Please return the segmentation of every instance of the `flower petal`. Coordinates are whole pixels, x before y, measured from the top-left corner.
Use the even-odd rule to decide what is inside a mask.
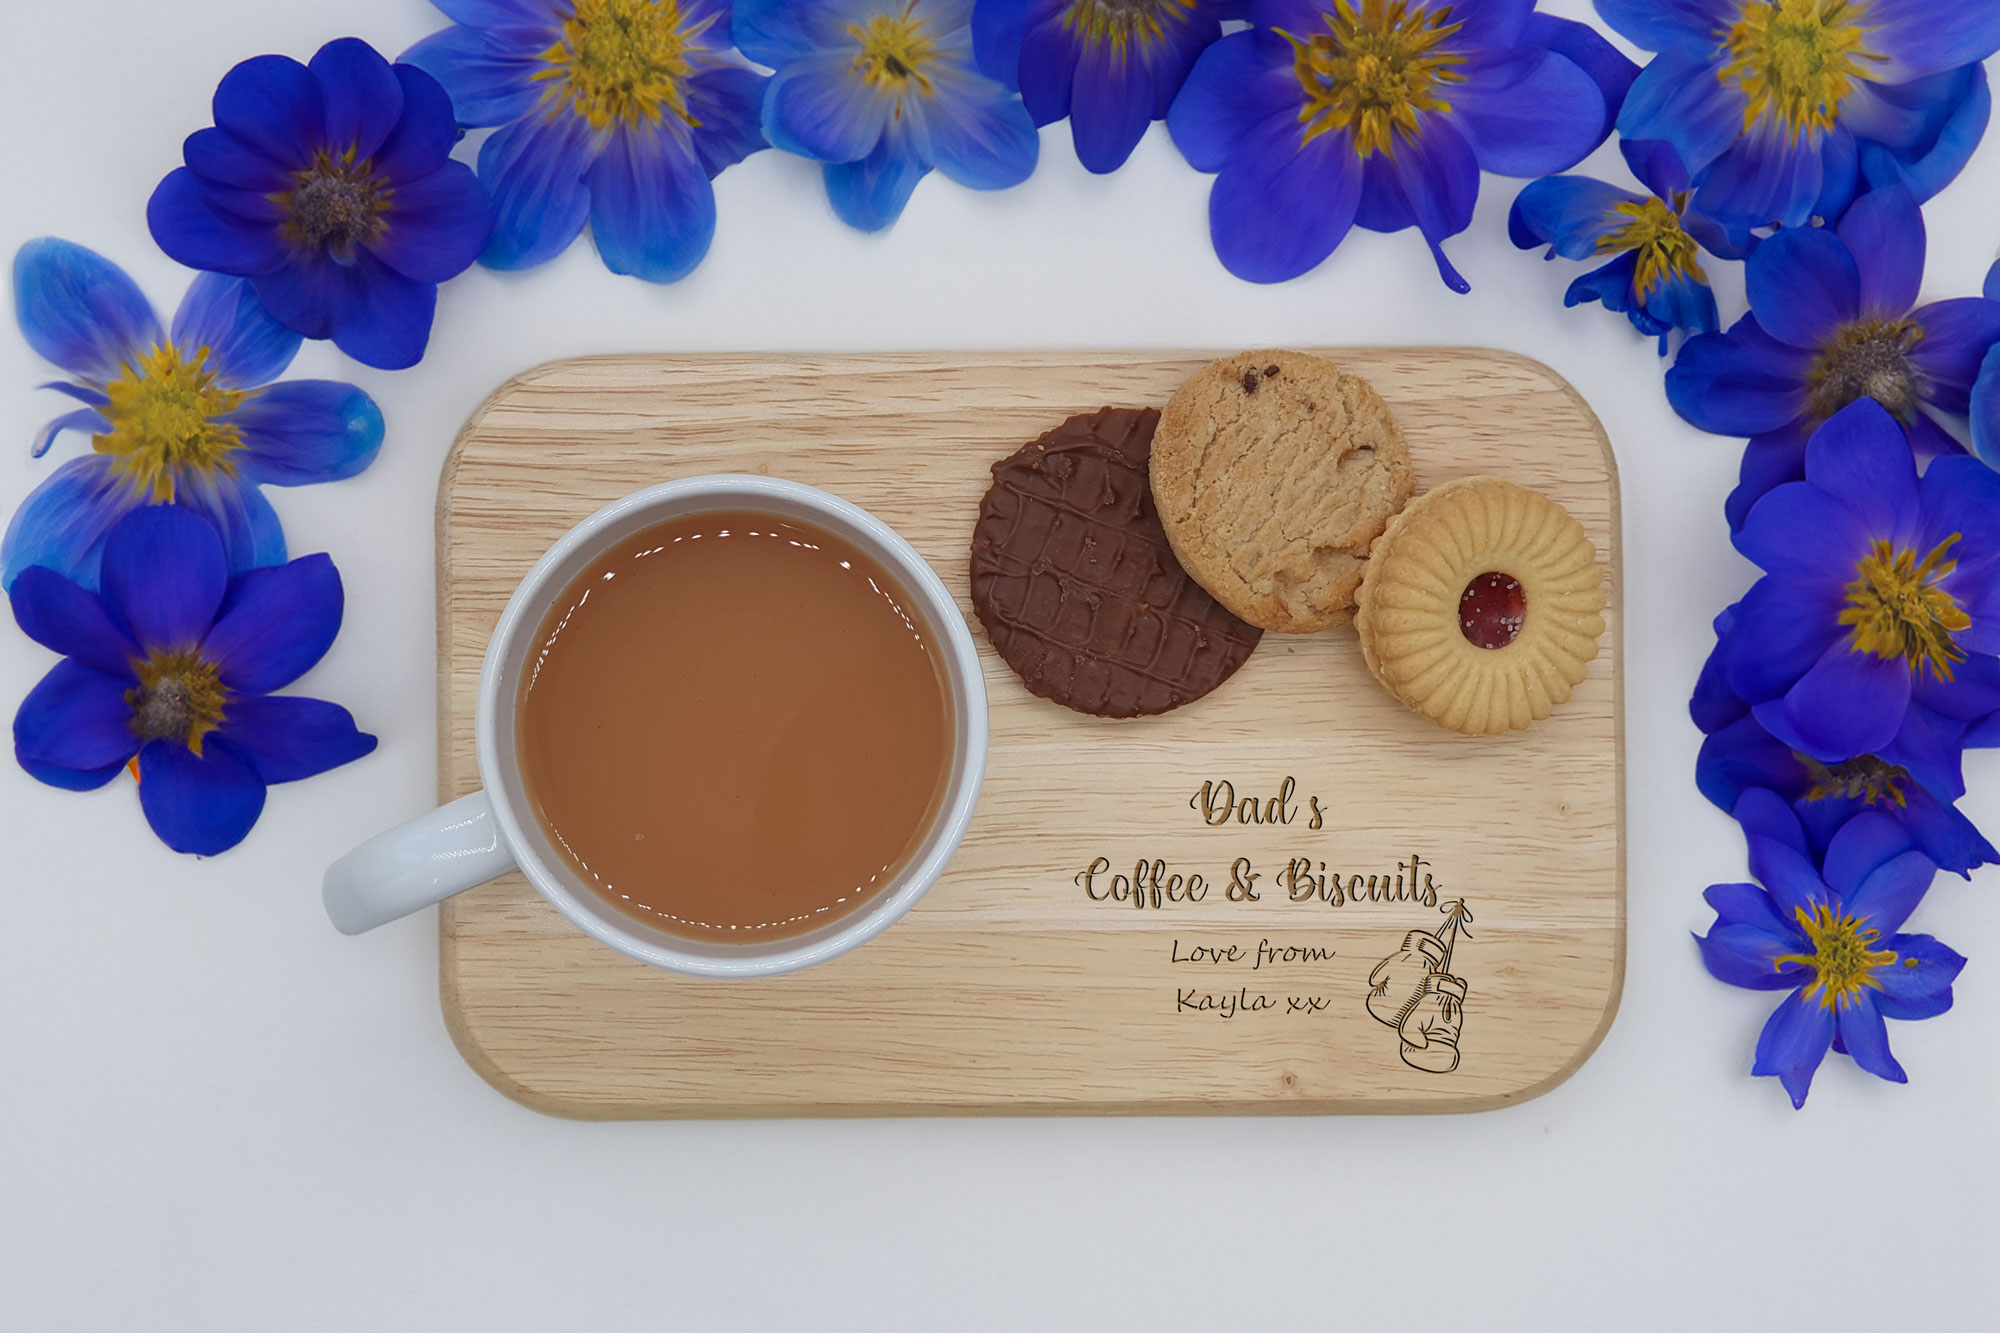
[[[1726,501],[1725,513],[1732,532],[1740,531],[1754,507],[1762,498],[1781,485],[1802,480],[1805,474],[1805,451],[1808,437],[1803,422],[1753,437],[1747,444],[1740,469],[1738,484]]]
[[[149,651],[194,649],[207,633],[222,602],[228,576],[222,541],[207,522],[177,505],[153,505],[134,510],[111,531],[104,545],[101,579],[105,604],[124,622],[139,645]]]
[[[1907,1083],[1907,1075],[1891,1054],[1884,1022],[1868,992],[1864,990],[1854,995],[1850,1001],[1840,1007],[1837,1013],[1838,1035],[1847,1052],[1861,1068],[1878,1077],[1896,1083]]]
[[[206,350],[205,367],[216,374],[219,386],[235,389],[253,388],[276,379],[291,364],[301,343],[301,335],[278,322],[262,307],[246,279],[202,272],[190,286],[173,320],[172,339],[186,356]]]
[[[1903,186],[1895,185],[1871,192],[1855,202],[1838,225],[1837,233],[1856,265],[1860,280],[1860,314],[1889,319],[1900,318],[1916,304],[1925,268],[1926,239],[1922,214],[1914,197]]]
[[[1910,697],[1910,671],[1901,657],[1885,660],[1868,653],[1855,652],[1844,636],[1829,647],[1819,661],[1780,700],[1756,705],[1752,713],[1776,738],[1823,762],[1840,762],[1856,755],[1873,753],[1889,743],[1899,729]]]
[[[1076,71],[1083,55],[1082,44],[1072,32],[1060,8],[1049,12],[1045,6],[1038,9],[1039,18],[1018,36],[1015,64],[1016,77],[1006,78],[987,72],[1004,86],[1016,87],[1037,126],[1052,123],[1070,116],[1076,83]]]
[[[176,169],[163,179],[148,201],[146,217],[153,239],[171,258],[190,267],[245,276],[270,273],[286,263],[291,256],[276,227],[267,221],[248,219],[221,206],[213,188],[185,168]]]
[[[1958,415],[1968,412],[1971,390],[1991,349],[2000,343],[2000,301],[1980,297],[1949,299],[1918,308],[1913,317],[1925,332],[1909,358],[1929,382],[1926,397],[1945,411]]]
[[[738,49],[751,60],[774,70],[815,53],[817,35],[808,29],[813,15],[811,6],[799,6],[792,0],[735,0],[731,12],[731,34]]]
[[[124,696],[133,683],[129,677],[109,675],[69,658],[57,663],[26,696],[16,713],[12,730],[17,758],[85,773],[126,762],[140,747],[131,726],[132,711]]]
[[[161,329],[149,302],[129,276],[115,264],[85,247],[53,237],[30,241],[17,252],[13,268],[16,317],[23,336],[38,355],[69,372],[101,384],[120,377],[126,365],[162,341]]]
[[[216,665],[223,683],[234,691],[265,695],[292,682],[318,662],[338,635],[345,601],[339,574],[328,556],[320,552],[277,566],[248,571],[230,582],[226,597],[201,647],[202,657]]]
[[[1749,261],[1745,272],[1748,295],[1760,327],[1781,342],[1800,349],[1817,349],[1841,325],[1853,321],[1861,312],[1862,279],[1853,255],[1839,238],[1822,230],[1790,228],[1764,242]]]
[[[186,473],[176,483],[175,506],[202,517],[221,538],[230,575],[253,568],[283,563],[286,559],[286,542],[278,517],[256,484],[222,474]]]
[[[1428,242],[1441,279],[1456,292],[1467,292],[1471,287],[1447,261],[1440,243],[1470,226],[1479,184],[1479,164],[1470,144],[1445,120],[1434,116],[1422,124],[1418,136],[1398,139],[1392,154],[1371,157],[1363,177],[1363,196],[1387,191]],[[1366,228],[1382,230],[1380,222],[1364,207],[1357,210],[1356,221]],[[1328,134],[1315,143],[1336,138]]]
[[[1245,152],[1273,156],[1300,151],[1297,124],[1302,95],[1291,70],[1290,46],[1275,33],[1254,29],[1225,36],[1201,53],[1166,118],[1170,135],[1189,164],[1201,172],[1221,172]]]
[[[1729,687],[1752,705],[1777,698],[1817,663],[1835,638],[1843,633],[1836,620],[1845,599],[1840,587],[1804,587],[1794,582],[1768,576],[1755,583],[1741,601],[1736,630],[1722,644]]]
[[[356,256],[354,300],[330,336],[339,349],[365,365],[388,370],[406,369],[420,361],[426,348],[434,317],[438,286],[401,275],[364,250]]]
[[[1839,411],[1817,430],[1808,442],[1805,460],[1807,483],[1835,498],[1861,517],[1867,536],[1877,539],[1896,538],[1909,539],[1920,507],[1917,471],[1902,431],[1888,411],[1871,399],[1863,399]],[[1859,554],[1843,546],[1841,554]]]
[[[1796,934],[1796,926],[1782,918],[1767,893],[1755,884],[1738,882],[1712,885],[1703,892],[1704,901],[1717,913],[1717,925],[1748,925],[1778,935]]]
[[[1986,0],[1873,0],[1866,11],[1869,47],[1879,58],[1870,76],[1884,83],[1900,83],[1984,60],[2000,48],[2000,10]]]
[[[1929,935],[1893,935],[1880,946],[1898,955],[1896,964],[1876,970],[1873,977],[1883,989],[1873,997],[1877,1008],[1885,1017],[1908,1021],[1931,1017],[1949,1010],[1952,1002],[1951,987],[1967,960]]]
[[[982,73],[1018,93],[1022,41],[1030,24],[1031,11],[1039,21],[1043,0],[976,0],[971,27],[976,65]]]
[[[1769,894],[1781,921],[1789,923],[1801,911],[1810,912],[1814,905],[1828,902],[1830,895],[1810,858],[1791,844],[1749,833],[1746,837],[1751,873]]]
[[[76,770],[23,756],[17,751],[16,756],[17,764],[34,779],[47,785],[64,790],[83,792],[95,790],[106,785],[126,769],[126,762],[120,762],[89,770]]]
[[[155,834],[174,851],[197,855],[215,855],[240,843],[259,818],[265,801],[265,786],[249,759],[217,734],[209,735],[199,757],[182,744],[160,741],[149,742],[138,752],[141,807]]]
[[[1827,845],[1823,874],[1827,884],[1843,896],[1850,911],[1861,911],[1853,901],[1853,896],[1870,875],[1910,851],[1914,843],[1907,829],[1890,816],[1879,811],[1868,810],[1855,815],[1834,833]]]
[[[1677,49],[1706,50],[1717,44],[1736,20],[1739,7],[1730,0],[1594,0],[1598,15],[1619,33],[1645,50],[1664,51]]]
[[[305,65],[282,55],[263,55],[240,62],[223,77],[215,92],[212,106],[215,124],[275,163],[288,167],[303,166],[313,151],[325,145],[326,110],[319,83]]]
[[[697,74],[687,85],[689,112],[701,125],[693,137],[693,145],[704,171],[711,177],[768,145],[761,128],[761,110],[769,78],[750,70],[732,66]]]
[[[1265,134],[1248,141],[1242,154],[1220,172],[1210,192],[1209,207],[1211,238],[1219,260],[1233,275],[1251,282],[1280,282],[1301,275],[1326,260],[1350,229],[1360,200],[1361,168],[1344,135],[1326,134],[1297,149],[1280,136]]]
[[[558,30],[563,10],[549,0],[433,0],[435,7],[455,22],[474,29],[495,29]]]
[[[1824,1058],[1834,1036],[1834,1012],[1817,1001],[1807,1001],[1797,991],[1782,1002],[1768,1020],[1758,1039],[1752,1073],[1759,1076],[1788,1075],[1787,1086],[1796,1107],[1803,1105],[1813,1072]]]
[[[1805,227],[1826,188],[1828,154],[1822,134],[1793,135],[1788,126],[1773,117],[1765,117],[1705,169],[1694,201],[1698,210],[1723,221],[1749,226],[1778,225],[1793,229]],[[1851,145],[1843,144],[1831,156],[1845,165],[1856,156]],[[1848,132],[1836,124],[1826,135],[1847,136]]]
[[[10,588],[24,568],[43,565],[87,588],[98,588],[100,560],[106,535],[124,515],[142,503],[139,494],[113,471],[111,456],[93,453],[64,463],[31,492],[12,517],[0,546],[1,581]]]
[[[399,57],[399,63],[407,63],[430,74],[449,94],[457,123],[468,126],[496,126],[508,124],[528,114],[541,98],[541,86],[529,80],[545,65],[526,44],[493,39],[477,28],[454,25],[423,39]]]
[[[1983,137],[1991,115],[1992,99],[1984,67],[1977,63],[1940,76],[1888,88],[1865,83],[1857,88],[1873,94],[1878,102],[1913,95],[1924,111],[1924,128],[1916,143],[1906,147],[1867,142],[1861,144],[1861,167],[1870,185],[1904,184],[1920,202],[1927,202],[1959,176]]]
[[[1696,763],[1696,787],[1722,810],[1730,813],[1750,790],[1766,789],[1785,798],[1802,792],[1806,773],[1793,752],[1768,734],[1754,718],[1747,715],[1704,738]]]
[[[1847,911],[1867,919],[1869,924],[1886,935],[1897,931],[1921,901],[1934,881],[1938,868],[1928,856],[1917,850],[1910,849],[1872,871],[1845,900]],[[1840,839],[1838,835],[1829,849],[1829,863]]]
[[[428,73],[412,65],[400,64],[391,67],[402,93],[403,113],[373,159],[376,169],[393,181],[406,183],[447,167],[460,135],[451,98],[440,83]]]
[[[1852,582],[1858,562],[1867,555],[1874,537],[1893,527],[1873,527],[1854,508],[1818,486],[1801,482],[1778,486],[1759,501],[1733,539],[1737,550],[1768,572],[1789,579]]]
[[[250,396],[225,421],[240,432],[243,448],[238,469],[247,482],[295,486],[341,479],[357,474],[374,460],[386,432],[381,413],[369,395],[353,385],[339,382],[295,380],[279,383]]]
[[[480,257],[492,230],[492,211],[472,167],[448,161],[437,171],[399,184],[392,207],[384,214],[385,230],[369,247],[382,262],[406,278],[431,284],[446,281],[470,267]]]
[[[326,42],[307,64],[320,89],[323,103],[325,143],[335,155],[351,149],[357,159],[371,159],[404,113],[402,88],[388,61],[364,41],[349,37]]]
[[[690,273],[706,255],[715,231],[715,204],[712,183],[687,146],[661,133],[626,127],[615,132],[588,174],[593,240],[606,266],[612,271],[658,283],[674,282]]]
[[[1802,418],[1808,406],[1807,378],[1812,355],[1770,337],[1751,314],[1738,321],[1727,333],[1693,336],[1683,345],[1666,377],[1666,393],[1675,411],[1698,428],[1716,434],[1749,436],[1781,431]]]
[[[38,459],[44,456],[62,433],[73,431],[92,436],[108,434],[112,431],[111,423],[94,408],[82,408],[63,414],[51,420],[38,430],[31,444],[30,456]]]
[[[1094,44],[1077,67],[1070,113],[1072,136],[1079,162],[1092,173],[1106,174],[1123,165],[1153,119],[1154,104],[1152,76],[1139,59],[1107,42]]]
[[[264,783],[275,784],[309,778],[369,754],[377,747],[377,737],[358,730],[348,710],[334,704],[306,697],[256,695],[233,698],[219,733],[250,759]]]
[[[1968,402],[1973,449],[1977,457],[1990,468],[2000,468],[2000,345],[1996,345],[1983,361]]]
[[[1029,178],[1037,164],[1040,139],[1033,122],[1021,100],[992,81],[967,69],[944,67],[934,76],[938,94],[927,101],[911,129],[913,149],[946,177],[967,188],[986,190],[1009,188]]]
[[[590,214],[590,193],[584,181],[593,151],[588,124],[580,117],[564,114],[549,118],[532,116],[498,130],[485,141],[479,153],[479,176],[491,195],[495,224],[480,261],[488,267],[503,270],[525,269],[543,263],[565,250],[581,231]]]
[[[1604,108],[1595,142],[1600,143],[1613,132],[1625,99],[1641,70],[1591,25],[1536,12],[1529,18],[1524,34],[1524,45],[1544,47],[1580,67],[1598,88]]]
[[[1723,83],[1708,56],[1670,49],[1643,69],[1627,94],[1618,122],[1618,131],[1625,139],[1663,141],[1671,144],[1690,172],[1698,177],[1740,139],[1745,121],[1746,100],[1740,91]]]
[[[872,90],[857,73],[852,56],[842,51],[828,51],[786,65],[770,81],[765,96],[762,125],[766,138],[779,149],[826,163],[854,162],[867,157],[886,131],[895,99]]]
[[[1727,984],[1758,990],[1786,990],[1796,988],[1811,978],[1809,970],[1796,963],[1778,964],[1776,960],[1781,956],[1797,952],[1797,941],[1787,936],[1743,924],[1717,925],[1706,937],[1695,937],[1704,963],[1712,976]]]
[[[1518,195],[1510,214],[1510,235],[1518,247],[1528,249],[1546,242],[1554,253],[1571,260],[1587,260],[1599,255],[1598,244],[1624,221],[1614,210],[1621,205],[1638,205],[1642,197],[1603,182],[1580,176],[1553,176],[1531,182]]]
[[[888,227],[899,217],[918,181],[931,169],[908,152],[899,134],[885,134],[872,153],[860,162],[824,165],[822,175],[834,213],[844,222],[863,231],[876,231]]]
[[[281,192],[289,186],[292,168],[275,160],[220,126],[208,126],[191,133],[183,142],[183,159],[187,167],[199,178],[241,190],[259,193]]]
[[[100,598],[46,567],[30,567],[23,570],[8,593],[16,623],[34,641],[59,654],[114,677],[130,675],[132,660],[143,655],[134,641],[110,616]]]
[[[1503,175],[1533,177],[1568,170],[1603,141],[1606,117],[1604,94],[1588,73],[1563,55],[1545,51],[1522,78],[1504,84],[1475,80],[1452,90],[1451,100],[1456,122],[1470,143],[1480,168]]]

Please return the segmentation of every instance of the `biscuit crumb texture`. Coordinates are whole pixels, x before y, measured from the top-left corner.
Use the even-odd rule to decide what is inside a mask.
[[[1371,544],[1414,492],[1408,446],[1386,404],[1367,382],[1320,358],[1289,351],[1250,351],[1212,363],[1194,375],[1163,410],[1153,446],[1152,485],[1160,520],[1179,561],[1222,605],[1249,624],[1280,633],[1314,633],[1349,622]]]
[[[1546,718],[1584,680],[1605,629],[1606,580],[1594,546],[1576,519],[1554,500],[1498,477],[1471,477],[1444,484],[1412,501],[1375,542],[1357,599],[1356,630],[1365,659],[1374,676],[1405,706],[1447,728],[1472,735],[1507,733]],[[1498,573],[1519,583],[1524,605],[1517,633],[1501,648],[1479,647],[1462,628],[1461,600],[1475,579]]]

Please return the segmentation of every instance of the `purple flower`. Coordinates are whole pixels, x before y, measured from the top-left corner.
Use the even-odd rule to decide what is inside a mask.
[[[1123,165],[1151,122],[1165,117],[1199,53],[1221,36],[1220,20],[1239,16],[1245,0],[977,0],[972,23],[975,48],[982,71],[1020,94],[1036,126],[1069,118],[1078,159],[1091,172],[1108,173]]]
[[[1727,515],[1737,528],[1754,503],[1772,487],[1801,477],[1806,443],[1813,430],[1849,404],[1870,397],[1891,412],[1920,458],[1962,451],[1937,418],[1962,422],[1973,406],[1972,392],[1982,361],[2000,339],[2000,302],[1978,297],[1941,301],[1913,310],[1923,278],[1926,241],[1921,211],[1907,189],[1893,185],[1857,201],[1836,229],[1791,228],[1761,243],[1745,269],[1751,311],[1725,334],[1698,336],[1687,341],[1667,377],[1667,395],[1678,413],[1704,431],[1751,437]],[[1973,426],[1990,433],[2000,419]]]
[[[1758,1040],[1752,1074],[1779,1078],[1797,1108],[1804,1105],[1814,1074],[1830,1048],[1844,1051],[1865,1071],[1902,1084],[1908,1077],[1890,1052],[1885,1019],[1917,1020],[1943,1013],[1952,1006],[1951,986],[1966,960],[1930,936],[1897,933],[1927,892],[1937,869],[1897,823],[1873,811],[1861,812],[1832,835],[1821,871],[1814,868],[1803,832],[1786,804],[1770,792],[1754,791],[1744,797],[1751,870],[1759,883],[1714,884],[1704,895],[1718,917],[1707,935],[1696,937],[1704,963],[1718,980],[1749,989],[1791,992],[1771,1015]]]
[[[777,71],[765,91],[762,129],[773,146],[821,162],[830,202],[840,219],[861,230],[881,230],[896,221],[919,180],[933,168],[970,189],[1002,189],[1021,183],[1033,172],[1040,146],[1034,123],[1018,96],[974,67],[971,0],[736,0],[734,35],[743,54]]]
[[[598,252],[610,270],[656,282],[673,282],[692,271],[708,252],[717,220],[712,177],[766,145],[759,124],[765,78],[738,61],[731,48],[730,0],[440,0],[439,7],[458,21],[407,51],[401,59],[433,75],[450,94],[460,124],[499,127],[479,151],[479,175],[494,199],[495,227],[480,260],[493,269],[523,269],[545,262],[569,247],[588,219]]]
[[[1742,236],[1763,225],[1802,226],[1816,215],[1832,222],[1864,188],[1900,183],[1924,200],[1957,175],[1985,129],[1991,101],[1979,62],[2000,47],[2000,7],[1988,0],[1595,0],[1599,14],[1637,45],[1660,53],[1635,82],[1618,123],[1627,138],[1669,141],[1694,174],[1696,207]]]
[[[1767,572],[1740,602],[1718,658],[1724,680],[1766,732],[1794,751],[1827,765],[1882,753],[1902,738],[1914,702],[1960,719],[1980,710],[1976,699],[1992,693],[1979,672],[1960,670],[1971,655],[2000,651],[2000,476],[1969,457],[1936,459],[1920,479],[1899,427],[1879,404],[1865,400],[1843,410],[1814,435],[1806,450],[1804,480],[1777,487],[1755,505],[1734,540],[1739,550]]]
[[[37,457],[65,430],[92,435],[93,453],[64,463],[17,510],[0,545],[0,583],[10,587],[24,569],[38,564],[95,589],[105,536],[124,515],[142,505],[170,503],[201,514],[221,535],[231,573],[285,561],[285,539],[261,485],[291,486],[349,477],[372,463],[383,438],[383,417],[370,397],[349,383],[303,380],[272,383],[291,363],[301,339],[268,316],[242,279],[203,274],[189,288],[167,334],[136,284],[111,261],[71,242],[47,238],[25,244],[13,263],[16,315],[24,337],[39,354],[76,378],[48,385],[85,405],[51,421],[34,441]]]
[[[1211,240],[1224,267],[1245,280],[1271,283],[1298,277],[1328,258],[1353,225],[1388,233],[1416,226],[1430,245],[1443,280],[1457,291],[1470,288],[1444,257],[1442,242],[1470,225],[1481,172],[1540,177],[1575,165],[1604,139],[1619,63],[1588,30],[1535,14],[1532,0],[1251,0],[1252,30],[1228,35],[1202,53],[1166,120],[1175,142],[1196,169],[1217,174],[1209,205]],[[1598,51],[1580,65],[1570,50]]]
[[[370,753],[377,739],[357,730],[347,710],[315,699],[272,695],[316,664],[338,634],[343,600],[338,572],[323,553],[230,577],[220,541],[207,522],[175,506],[136,509],[119,523],[105,543],[101,596],[41,566],[24,570],[9,593],[16,621],[30,637],[64,657],[24,699],[13,722],[16,759],[35,778],[61,788],[89,791],[106,783],[135,758],[142,810],[157,835],[176,851],[209,856],[240,843],[263,810],[267,785],[306,778]]]
[[[1551,176],[1525,186],[1510,213],[1510,237],[1522,250],[1548,244],[1547,259],[1591,260],[1611,256],[1609,263],[1576,278],[1565,297],[1566,307],[1600,300],[1607,310],[1624,313],[1635,328],[1657,338],[1660,355],[1665,356],[1671,331],[1714,332],[1718,326],[1717,306],[1700,262],[1700,241],[1721,250],[1725,243],[1708,220],[1689,214],[1686,171],[1668,145],[1627,140],[1620,144],[1629,166],[1652,193],[1643,196],[1585,177]]]
[[[433,77],[410,65],[391,65],[362,41],[342,38],[321,48],[308,66],[271,54],[237,64],[221,81],[213,101],[215,125],[192,134],[183,146],[186,165],[165,177],[150,199],[147,218],[155,240],[171,257],[189,266],[248,278],[262,304],[282,323],[310,338],[330,338],[347,354],[368,365],[395,370],[417,363],[428,341],[439,283],[459,274],[477,258],[493,225],[489,205],[472,170],[449,156],[459,134],[449,98]]]

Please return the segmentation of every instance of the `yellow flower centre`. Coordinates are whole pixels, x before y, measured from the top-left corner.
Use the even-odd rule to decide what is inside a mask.
[[[1948,550],[1960,539],[1956,533],[1939,544],[1919,562],[1912,548],[1894,550],[1888,540],[1877,541],[1857,565],[1857,578],[1846,586],[1846,605],[1837,622],[1852,629],[1851,650],[1885,659],[1906,658],[1913,674],[1926,665],[1941,679],[1952,680],[1952,666],[1966,657],[1950,636],[1970,626],[1970,618],[1948,591],[1936,585],[1956,568],[1956,561],[1947,557]]]
[[[848,32],[862,43],[853,63],[853,70],[868,88],[878,93],[899,94],[914,88],[920,96],[931,97],[935,87],[924,68],[938,57],[938,48],[926,32],[924,20],[913,16],[914,0],[907,0],[900,14],[874,14],[862,26],[850,26]]]
[[[1708,280],[1699,263],[1697,244],[1682,226],[1680,213],[1661,199],[1651,198],[1639,203],[1626,202],[1615,205],[1612,212],[1629,220],[1604,236],[1597,245],[1598,254],[1637,251],[1637,266],[1633,285],[1642,301],[1663,283],[1677,277],[1689,277],[1703,284]]]
[[[1837,797],[1862,800],[1871,805],[1888,803],[1902,809],[1908,805],[1903,785],[1911,779],[1907,770],[1872,755],[1864,755],[1828,766],[1807,755],[1794,753],[1805,768],[1813,783],[1803,798],[1815,802]]]
[[[157,651],[135,667],[139,684],[124,695],[132,714],[129,726],[142,743],[158,740],[184,744],[198,756],[205,736],[223,721],[227,691],[220,681],[216,667],[191,650]]]
[[[1780,955],[1773,962],[1778,971],[1791,962],[1802,964],[1814,970],[1814,979],[1803,990],[1805,1000],[1818,999],[1824,1008],[1833,1009],[1851,1002],[1865,988],[1882,989],[1874,971],[1897,962],[1898,954],[1873,948],[1881,933],[1852,915],[1838,914],[1824,904],[1814,904],[1810,913],[1803,907],[1795,909],[1795,917],[1811,946],[1811,953]]]
[[[1893,321],[1870,317],[1843,325],[1819,352],[1808,371],[1808,411],[1814,422],[1822,422],[1852,403],[1870,397],[1904,421],[1915,413],[1925,383],[1910,357],[1925,335],[1922,325],[1912,319]]]
[[[280,232],[296,246],[313,253],[327,253],[340,263],[352,262],[356,248],[377,241],[387,227],[383,216],[391,209],[394,191],[387,179],[376,172],[371,158],[358,160],[352,147],[339,154],[318,151],[309,165],[292,173],[292,189],[270,196],[286,214]]]
[[[575,0],[571,17],[564,23],[561,38],[540,55],[546,67],[531,77],[553,85],[545,100],[552,113],[568,107],[598,131],[619,124],[656,124],[669,112],[693,127],[701,122],[690,113],[685,87],[695,68],[689,55],[701,33],[714,21],[712,15],[687,28],[677,0]]]
[[[1360,158],[1392,153],[1396,134],[1415,135],[1421,112],[1449,111],[1451,105],[1441,94],[1450,84],[1464,79],[1456,69],[1464,57],[1441,47],[1462,25],[1448,21],[1450,7],[1413,7],[1412,0],[1335,0],[1334,12],[1324,16],[1328,31],[1304,38],[1284,33],[1294,50],[1294,73],[1307,99],[1299,114],[1306,143],[1325,133],[1347,129]]]
[[[1117,55],[1158,42],[1169,24],[1183,21],[1193,9],[1195,0],[1072,0],[1061,16],[1064,27],[1091,46],[1109,46]]]
[[[178,349],[164,344],[141,356],[136,369],[128,365],[120,378],[105,386],[109,401],[100,411],[112,424],[112,432],[93,438],[95,451],[113,456],[112,470],[156,504],[174,500],[177,479],[183,468],[235,474],[231,454],[242,447],[240,432],[224,419],[247,394],[215,386],[216,374],[206,368],[206,346],[184,361]]]
[[[1808,131],[1822,131],[1835,124],[1841,104],[1858,81],[1871,78],[1865,66],[1881,59],[1865,47],[1866,30],[1860,21],[1867,4],[1847,0],[1750,0],[1724,43],[1728,59],[1717,75],[1724,84],[1740,89],[1746,97],[1745,131],[1772,117],[1796,139]]]

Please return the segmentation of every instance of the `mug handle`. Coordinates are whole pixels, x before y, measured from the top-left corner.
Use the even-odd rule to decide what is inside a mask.
[[[332,924],[344,934],[356,935],[400,918],[516,869],[517,862],[499,833],[487,794],[477,791],[369,839],[333,863],[323,878],[323,904]]]

